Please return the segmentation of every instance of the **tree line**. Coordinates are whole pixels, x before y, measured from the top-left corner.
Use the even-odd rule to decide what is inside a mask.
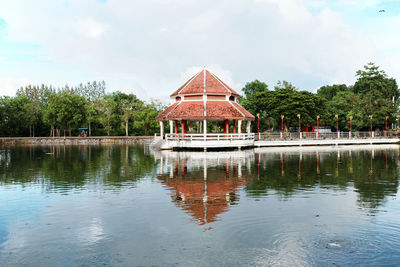
[[[384,130],[387,122],[389,128],[392,123],[396,123],[398,113],[399,99],[400,92],[396,80],[387,76],[385,72],[373,63],[368,63],[363,69],[356,72],[357,81],[352,85],[337,84],[322,86],[314,93],[307,91],[300,91],[288,81],[279,81],[272,91],[267,84],[257,80],[247,83],[243,89],[244,95],[240,100],[241,104],[254,115],[260,113],[260,131],[280,131],[282,120],[286,131],[299,126],[299,113],[301,120],[301,125],[308,126],[316,125],[318,115],[320,125],[330,127],[333,131],[337,130],[337,120],[340,131],[350,131],[350,119],[352,123],[352,130],[366,131],[370,130],[370,123],[372,119],[374,129]]]
[[[163,105],[156,101],[145,102],[139,99],[133,94],[127,94],[119,91],[107,94],[105,81],[93,81],[73,87],[65,86],[60,88],[44,85],[39,86],[31,85],[19,88],[15,97],[0,97],[0,136],[75,136],[81,133],[82,128],[87,128],[86,134],[99,136],[104,135],[152,135],[160,129],[154,118],[164,109]]]
[[[111,135],[115,136],[130,135],[152,135],[159,132],[159,124],[154,118],[166,108],[160,102],[154,101],[146,102],[141,100],[134,95],[120,92],[106,93],[106,85],[104,81],[93,81],[73,87],[65,86],[60,88],[44,85],[37,86],[31,85],[19,88],[15,97],[0,97],[0,136],[77,136],[82,131],[78,128],[87,128],[87,135],[93,136]],[[317,115],[321,126],[330,127],[335,132],[337,120],[340,131],[349,131],[352,119],[352,130],[369,130],[372,115],[373,128],[383,130],[386,126],[396,122],[398,111],[400,93],[396,80],[387,76],[385,72],[373,63],[369,63],[356,73],[357,80],[353,85],[337,84],[322,86],[314,93],[307,91],[300,91],[288,81],[279,81],[271,91],[267,84],[258,80],[247,83],[243,89],[244,96],[240,98],[240,104],[254,115],[260,114],[260,131],[280,131],[282,120],[286,131],[297,129],[300,114],[302,127],[316,125]],[[253,131],[257,131],[257,123],[253,123]]]

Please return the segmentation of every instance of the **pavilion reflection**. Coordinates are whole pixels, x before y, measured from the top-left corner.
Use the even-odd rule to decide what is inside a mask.
[[[228,211],[231,206],[239,203],[239,190],[248,198],[263,198],[274,195],[287,199],[313,191],[323,190],[349,192],[357,192],[357,202],[360,208],[371,214],[377,213],[387,197],[397,195],[399,182],[398,173],[400,168],[398,160],[400,152],[398,145],[380,145],[378,146],[347,146],[288,148],[266,148],[233,152],[154,152],[153,156],[157,162],[158,179],[171,191],[172,200],[201,225],[216,221],[221,213]]]
[[[226,153],[222,152],[185,152],[157,151],[152,153],[154,157],[159,163],[158,179],[171,191],[171,197],[173,202],[187,213],[193,217],[194,221],[200,225],[205,225],[217,221],[220,214],[226,212],[239,201],[239,190],[244,187],[251,176],[251,167],[254,162],[254,152],[249,150]]]

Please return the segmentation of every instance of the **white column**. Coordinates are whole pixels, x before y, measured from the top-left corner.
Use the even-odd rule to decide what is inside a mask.
[[[207,127],[207,120],[203,120],[203,128],[204,142],[206,141]],[[206,151],[206,147],[204,147],[204,151]]]
[[[172,178],[173,178],[173,164],[171,160],[170,167],[169,172],[170,170],[169,177]]]
[[[238,131],[236,131],[240,134],[241,133],[242,121],[243,120],[238,120]]]
[[[170,134],[173,134],[175,132],[173,131],[174,129],[173,130],[174,125],[174,124],[172,120],[169,120],[170,132]]]
[[[160,162],[160,172],[159,170],[160,175],[163,175],[163,171],[164,167],[163,161],[164,161],[162,156],[161,155]]]
[[[247,133],[250,133],[251,131],[251,121],[247,121]]]
[[[239,159],[238,164],[238,177],[241,178],[242,176],[242,163],[241,159]]]
[[[160,121],[160,135],[163,140],[164,132],[164,122],[162,121]]]
[[[203,160],[203,176],[204,180],[207,180],[207,160],[205,157]]]

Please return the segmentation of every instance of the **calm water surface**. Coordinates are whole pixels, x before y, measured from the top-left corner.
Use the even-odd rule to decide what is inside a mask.
[[[159,266],[182,265],[214,265],[346,266],[399,265],[400,258],[399,146],[303,148],[281,149],[276,148],[228,152],[153,152],[141,146],[38,146],[24,147],[0,148],[0,265],[66,266],[77,265],[154,265]]]

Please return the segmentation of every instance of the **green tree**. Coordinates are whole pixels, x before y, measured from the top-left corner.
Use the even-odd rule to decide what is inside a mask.
[[[83,85],[82,83],[78,86],[76,90],[77,94],[78,94],[84,97],[88,100],[87,103],[86,112],[86,117],[88,124],[88,133],[90,137],[92,133],[92,129],[91,125],[95,120],[96,111],[96,106],[99,101],[103,98],[105,94],[106,86],[105,81],[98,82],[94,81],[92,82],[88,82],[87,84]]]
[[[245,95],[246,99],[247,98],[250,96],[255,94],[256,93],[265,92],[263,91],[268,91],[268,85],[258,80],[254,80],[254,81],[247,83],[246,84],[242,90]]]
[[[86,110],[86,99],[83,97],[76,94],[68,93],[73,91],[72,90],[64,90],[54,96],[51,107],[53,111],[55,111],[57,123],[64,129],[68,129],[69,136],[72,136],[71,127],[76,126],[83,122],[85,118]]]
[[[323,86],[318,89],[317,94],[318,95],[323,98],[324,98],[329,101],[331,101],[333,98],[335,96],[340,92],[348,91],[349,90],[347,86],[344,84],[338,84],[340,85],[335,84],[333,85],[327,85]]]
[[[388,78],[386,73],[373,63],[369,63],[364,66],[364,70],[359,70],[356,75],[358,78],[353,88],[354,93],[360,95],[360,101],[357,103],[355,113],[359,118],[358,127],[368,129],[369,123],[369,115],[373,115],[373,122],[374,126],[383,129],[384,127],[386,115],[389,117],[389,123],[395,122],[395,117],[398,111],[397,109],[398,105],[398,100],[400,93],[396,80],[392,78]]]
[[[154,133],[159,131],[159,126],[158,122],[154,119],[165,107],[160,102],[154,101],[149,102],[151,103],[143,103],[138,109],[136,113],[135,111],[134,118],[135,118],[134,123],[135,130],[136,130],[138,134],[143,134],[146,136],[150,133],[150,134],[154,134]]]
[[[341,131],[349,131],[350,127],[349,123],[350,119],[349,120],[350,116],[353,116],[353,123],[356,127],[360,125],[360,116],[354,112],[356,105],[360,100],[360,96],[350,91],[339,91],[332,99],[332,100],[327,103],[327,111],[324,116],[321,117],[321,121],[322,121],[327,125],[333,126],[336,130],[336,120],[335,115],[338,115],[339,129]]]
[[[115,105],[114,99],[110,95],[106,95],[105,97],[98,102],[97,107],[99,114],[99,120],[103,127],[107,129],[107,133],[108,137],[110,135],[111,121],[113,117],[113,112]]]
[[[21,96],[17,97],[0,97],[0,109],[1,113],[0,118],[0,136],[26,136],[28,132],[27,124],[29,124],[27,119],[27,115],[25,107],[26,103],[30,100],[25,96]]]
[[[129,99],[122,99],[120,104],[121,116],[122,121],[125,123],[125,135],[128,136],[129,134],[129,120],[133,117],[134,111],[138,107],[135,107],[136,102]]]
[[[364,66],[364,70],[358,70],[356,74],[357,80],[354,85],[353,90],[356,94],[371,95],[376,98],[381,98],[390,99],[395,102],[396,102],[400,94],[399,88],[398,88],[396,80],[393,78],[388,78],[386,73],[373,63],[369,63]]]
[[[314,125],[316,120],[316,116],[320,115],[324,112],[325,104],[325,100],[322,98],[307,91],[299,91],[291,84],[285,81],[278,83],[268,102],[268,109],[271,117],[272,117],[277,121],[281,121],[281,115],[284,115],[284,121],[287,126],[298,126],[298,113],[301,117],[302,125]]]

